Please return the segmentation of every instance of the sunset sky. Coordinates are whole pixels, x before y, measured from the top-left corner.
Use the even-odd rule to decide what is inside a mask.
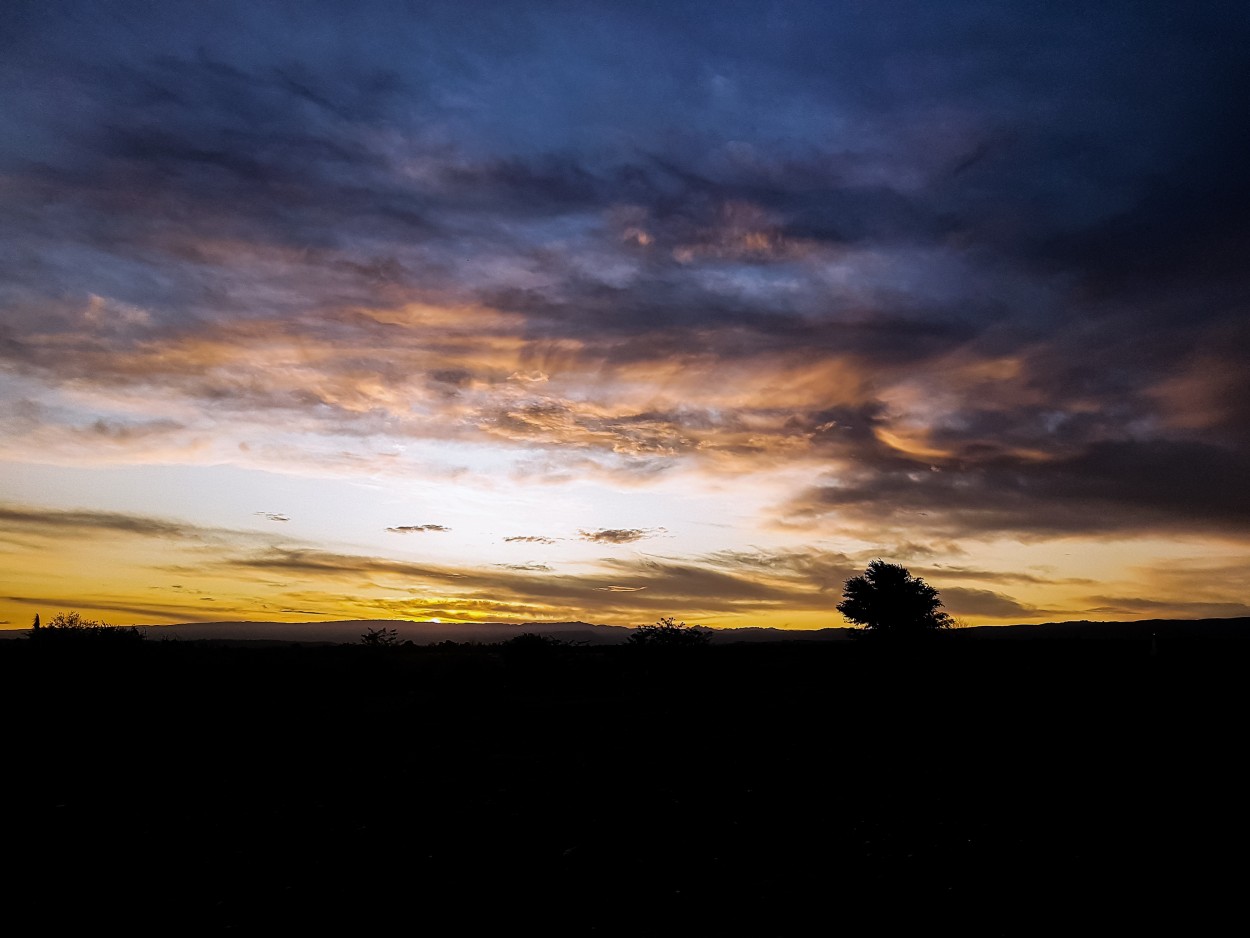
[[[1245,3],[893,2],[43,2],[7,0],[0,16],[0,629],[71,609],[115,623],[376,618],[641,624],[665,615],[712,626],[838,627],[841,584],[876,557],[904,564],[938,588],[949,612],[966,624],[1250,615],[1250,233],[1249,8]]]

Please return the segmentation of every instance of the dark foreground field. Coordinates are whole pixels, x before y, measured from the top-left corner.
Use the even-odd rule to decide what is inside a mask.
[[[494,648],[230,647],[162,642],[84,652],[14,641],[0,644],[5,730],[5,918],[34,912],[46,934],[68,924],[185,934],[201,930],[274,933],[324,926],[342,934],[661,934],[720,935],[905,934],[939,928],[962,934],[1122,933],[1142,926],[1204,934],[1240,906],[1246,873],[1246,644],[1178,642],[1153,654],[1142,642],[942,643],[911,653],[857,643],[726,646],[671,660],[624,648],[576,648],[519,656]]]

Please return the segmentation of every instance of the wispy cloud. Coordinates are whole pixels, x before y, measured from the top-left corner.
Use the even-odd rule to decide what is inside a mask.
[[[94,534],[120,534],[140,537],[173,539],[191,541],[249,536],[250,532],[203,526],[172,520],[119,512],[91,510],[69,510],[0,504],[0,521],[11,530],[18,530],[45,538],[62,537],[67,535],[90,536]]]
[[[449,527],[437,524],[424,524],[420,525],[409,525],[389,527],[385,530],[390,533],[405,534],[417,533],[440,532],[447,532],[451,530]]]
[[[1164,600],[1127,596],[1089,596],[1090,606],[1083,610],[1085,615],[1093,615],[1109,619],[1170,618],[1225,618],[1250,616],[1250,604],[1237,601],[1206,601]]]
[[[579,537],[583,540],[601,544],[626,544],[653,537],[656,533],[656,529],[600,529],[595,531],[579,531]]]
[[[5,601],[41,609],[62,611],[85,610],[95,613],[102,611],[165,621],[203,621],[205,613],[203,609],[193,604],[178,604],[140,603],[91,595],[63,596],[54,595],[38,596],[15,595],[2,597]]]

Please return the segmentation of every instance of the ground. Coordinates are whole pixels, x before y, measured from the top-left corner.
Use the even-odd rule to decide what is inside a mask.
[[[1221,860],[1247,833],[1237,746],[1247,709],[1238,679],[1246,649],[1237,642],[1151,650],[1143,642],[1053,642],[906,649],[796,643],[699,649],[674,658],[626,648],[573,648],[512,657],[496,648],[220,648],[197,643],[155,643],[81,655],[8,641],[0,649],[8,743],[6,857],[9,912],[34,911],[51,925],[76,919],[188,931],[261,931],[335,923],[361,934],[407,929],[473,935],[529,925],[548,934],[895,934],[921,927],[990,935],[1036,934],[1063,928],[1114,930],[1167,920],[1198,931],[1238,894],[1237,869]]]

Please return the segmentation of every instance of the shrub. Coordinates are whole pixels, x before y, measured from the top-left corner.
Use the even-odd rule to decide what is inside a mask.
[[[51,618],[46,625],[39,625],[37,617],[28,637],[41,643],[72,643],[77,644],[107,642],[111,644],[141,641],[146,637],[144,632],[133,626],[113,626],[102,621],[85,618],[75,611],[58,613]]]
[[[628,639],[628,644],[636,647],[676,649],[702,647],[710,643],[712,634],[710,629],[688,626],[683,622],[678,623],[673,617],[661,617],[655,624],[638,626]]]
[[[394,628],[379,627],[369,629],[360,636],[360,643],[366,646],[377,648],[391,648],[399,645],[398,630]]]

